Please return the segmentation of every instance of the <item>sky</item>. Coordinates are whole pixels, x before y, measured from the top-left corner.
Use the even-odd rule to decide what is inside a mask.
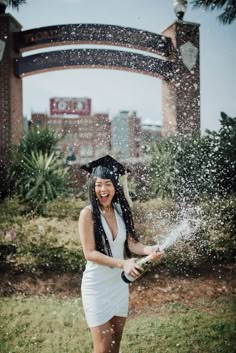
[[[49,99],[56,96],[63,97],[91,97],[93,113],[106,112],[112,118],[121,110],[136,111],[143,123],[162,124],[162,114],[161,79],[141,74],[114,70],[94,69],[74,69],[72,70],[61,70],[33,75],[23,78],[23,104],[24,114],[29,120],[32,112],[41,112],[49,113]],[[173,9],[172,0],[39,0],[27,0],[27,4],[21,6],[18,12],[8,7],[7,12],[12,14],[22,26],[22,30],[62,24],[96,23],[101,24],[109,24],[136,28],[160,34],[166,28],[176,20]],[[236,117],[236,91],[235,87],[236,75],[236,22],[230,25],[224,26],[217,19],[218,12],[207,12],[200,9],[194,11],[189,4],[183,20],[200,24],[200,60],[201,98],[201,130],[203,134],[206,129],[218,130],[220,126],[220,112],[223,111],[231,117]],[[65,48],[61,47],[53,47],[53,50]],[[26,53],[26,55],[35,53],[31,51]],[[88,46],[76,46],[82,48]],[[45,47],[42,51],[48,51]]]

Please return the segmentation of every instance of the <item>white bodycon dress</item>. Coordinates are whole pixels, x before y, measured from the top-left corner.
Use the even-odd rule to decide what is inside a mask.
[[[127,317],[128,313],[129,286],[121,278],[122,269],[117,268],[113,268],[95,263],[88,260],[83,275],[81,288],[83,305],[86,318],[89,327],[94,327],[105,323],[115,316]],[[117,223],[117,234],[115,240],[113,240],[111,232],[104,217],[101,214],[102,224],[108,239],[111,249],[114,258],[120,259],[124,259],[124,245],[126,238],[126,230],[124,222],[122,218],[115,209],[115,215]]]

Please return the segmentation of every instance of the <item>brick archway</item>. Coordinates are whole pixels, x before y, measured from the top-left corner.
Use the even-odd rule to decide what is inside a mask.
[[[188,134],[198,134],[200,130],[200,90],[199,37],[199,25],[181,21],[176,21],[164,31],[161,35],[146,31],[126,27],[94,24],[74,24],[53,26],[21,31],[21,26],[10,14],[0,14],[0,44],[3,54],[0,64],[0,151],[0,156],[4,156],[9,146],[13,143],[17,143],[22,135],[23,128],[22,105],[22,78],[26,75],[32,75],[44,71],[77,68],[100,68],[126,70],[162,78],[163,96],[163,135],[179,133]],[[104,49],[84,49],[51,51],[22,57],[22,53],[26,51],[68,44],[87,44],[117,46],[121,48],[129,48],[129,51]],[[154,57],[147,54],[139,54],[131,49],[137,49],[159,55],[159,57]]]

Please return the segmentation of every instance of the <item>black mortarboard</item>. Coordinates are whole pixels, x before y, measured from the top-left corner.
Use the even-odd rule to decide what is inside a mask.
[[[120,163],[109,155],[105,156],[91,162],[81,166],[81,168],[85,170],[91,174],[92,176],[96,176],[105,179],[110,179],[115,182],[117,182],[119,178],[120,175],[124,175],[126,171],[130,172],[130,170],[126,168]]]

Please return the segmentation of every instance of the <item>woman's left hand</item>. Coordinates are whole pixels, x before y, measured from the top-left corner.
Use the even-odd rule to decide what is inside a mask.
[[[154,262],[158,260],[165,255],[164,251],[159,251],[159,246],[157,245],[155,245],[150,247],[150,253],[149,257],[151,262]]]
[[[158,252],[159,248],[159,245],[153,245],[155,246],[150,246],[150,254],[152,254],[154,252]]]

